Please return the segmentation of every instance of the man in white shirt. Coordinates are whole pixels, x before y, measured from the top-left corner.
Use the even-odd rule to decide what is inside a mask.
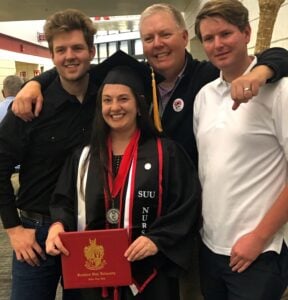
[[[4,100],[0,102],[0,122],[2,121],[6,114],[9,107],[9,106],[14,99],[17,94],[20,90],[23,84],[23,80],[18,76],[16,75],[8,75],[3,81],[3,85],[2,94],[4,98]],[[15,173],[12,174],[11,179],[15,195],[16,194],[18,193],[19,186],[19,182],[18,173],[20,168],[19,164],[18,166],[15,166]]]
[[[205,300],[245,300],[279,300],[287,286],[288,272],[287,229],[285,225],[288,219],[288,189],[287,185],[288,167],[288,79],[285,78],[274,84],[268,84],[248,103],[240,107],[235,111],[231,109],[233,102],[230,95],[230,85],[233,80],[249,71],[257,62],[257,58],[248,55],[247,46],[250,40],[251,30],[248,19],[248,10],[237,0],[216,0],[205,3],[196,18],[195,31],[203,45],[205,52],[212,63],[221,70],[220,77],[202,88],[196,98],[194,109],[194,128],[199,154],[199,174],[203,190],[203,227],[201,233],[203,243],[200,253],[200,269],[202,290]],[[244,93],[251,93],[251,87],[244,87]]]
[[[5,99],[1,102],[0,103],[0,121],[2,121],[2,120],[6,114],[8,107],[22,87],[23,82],[21,78],[15,75],[8,75],[3,81],[3,87],[2,92],[3,96]]]

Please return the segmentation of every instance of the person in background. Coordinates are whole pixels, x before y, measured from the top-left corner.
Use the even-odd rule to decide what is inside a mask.
[[[23,84],[23,80],[18,76],[16,75],[8,75],[3,81],[3,87],[2,92],[4,99],[0,104],[0,122],[3,120],[7,112],[9,106],[14,99],[17,94],[20,90]],[[18,194],[19,186],[19,172],[20,166],[18,165],[16,166],[15,167],[14,172],[11,176],[11,180],[15,196],[16,195]]]
[[[9,237],[13,252],[11,300],[29,300],[33,299],[54,300],[61,272],[60,260],[45,253],[45,242],[51,222],[49,207],[50,200],[60,172],[67,156],[76,147],[89,141],[91,124],[94,115],[95,101],[98,87],[96,82],[89,82],[89,73],[90,63],[95,54],[94,40],[95,28],[91,19],[78,10],[69,9],[64,11],[57,12],[47,19],[44,28],[52,59],[59,73],[51,85],[44,92],[45,103],[40,117],[28,123],[18,118],[9,110],[6,116],[0,124],[0,212],[3,225]],[[19,176],[20,180],[20,186],[18,197],[14,195],[10,180],[13,169],[16,164],[21,164]],[[69,299],[69,295],[64,290],[62,299]]]
[[[3,80],[3,84],[2,95],[3,93],[4,100],[0,102],[0,122],[2,121],[6,114],[9,106],[17,94],[20,90],[23,84],[23,80],[18,76],[14,75],[9,75]]]
[[[130,244],[124,255],[131,263],[133,283],[130,287],[119,288],[116,292],[121,295],[120,300],[140,300],[156,299],[175,300],[179,299],[178,278],[182,270],[186,269],[190,258],[190,252],[193,242],[192,228],[196,226],[200,201],[200,187],[196,170],[185,151],[173,141],[163,137],[154,127],[149,116],[147,104],[151,102],[152,97],[151,82],[151,69],[123,52],[119,51],[97,66],[98,77],[104,78],[97,100],[91,140],[88,146],[76,151],[67,162],[59,178],[50,206],[52,220],[56,222],[51,225],[46,243],[47,252],[52,255],[63,253],[68,255],[68,251],[62,243],[58,233],[66,231],[123,228],[127,228]],[[96,289],[81,289],[75,291],[78,300],[85,299],[98,300],[107,298],[101,296],[102,288]],[[113,299],[114,289],[108,289],[109,299]],[[109,217],[113,209],[116,218]],[[146,211],[144,219],[142,213]]]
[[[207,83],[219,77],[219,70],[209,62],[195,60],[186,49],[189,39],[188,33],[182,13],[170,4],[159,3],[151,5],[144,10],[141,15],[139,27],[144,53],[149,65],[158,73],[166,78],[157,87],[159,105],[154,105],[155,118],[161,118],[161,127],[168,136],[182,145],[193,161],[198,166],[198,154],[192,126],[193,122],[193,106],[195,97],[199,90]],[[231,83],[231,93],[234,100],[233,106],[235,110],[240,102],[246,102],[258,93],[260,87],[268,81],[274,81],[288,74],[288,52],[281,48],[271,48],[261,54],[257,65],[252,69],[250,73],[236,79]],[[42,103],[40,83],[44,91],[57,74],[53,70],[44,73],[34,81],[30,81],[19,94],[13,104],[13,111],[26,120],[30,120],[39,115]],[[181,282],[181,288],[182,300],[201,299],[198,271],[197,248],[195,245],[193,252],[191,272]],[[92,65],[90,72],[91,81],[97,77],[97,69]],[[252,87],[251,91],[244,93],[244,88],[248,85]],[[31,108],[35,105],[35,110]]]
[[[241,106],[234,112],[230,108],[233,102],[230,95],[230,85],[233,80],[249,71],[257,62],[257,57],[248,55],[247,46],[250,40],[251,32],[247,8],[238,0],[213,0],[205,3],[196,17],[195,30],[210,61],[221,70],[220,77],[203,87],[196,97],[194,109],[194,128],[199,154],[199,175],[202,187],[202,204],[203,226],[201,230],[200,264],[201,286],[205,300],[245,300],[279,300],[287,286],[288,280],[288,230],[287,226],[288,216],[288,188],[287,184],[288,164],[288,124],[287,120],[288,106],[288,79],[284,78],[276,83],[265,85],[255,97],[245,105]],[[244,92],[250,93],[251,85],[246,85]]]

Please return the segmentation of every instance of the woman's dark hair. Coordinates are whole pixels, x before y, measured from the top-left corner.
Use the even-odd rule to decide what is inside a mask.
[[[108,155],[107,140],[110,132],[110,128],[105,121],[102,114],[102,94],[104,86],[103,84],[99,90],[97,95],[94,120],[93,121],[92,132],[89,145],[90,146],[89,153],[81,171],[81,180],[84,175],[84,171],[89,160],[91,157],[97,161],[97,165],[98,171],[100,175],[99,178],[102,181],[98,184],[103,184],[106,192],[110,198],[110,193],[107,182],[108,166]],[[136,94],[133,90],[129,87],[134,95],[138,112],[137,117],[137,126],[141,132],[141,141],[150,138],[154,138],[162,136],[162,135],[155,127],[153,123],[149,114],[148,105],[144,96]],[[84,192],[81,185],[81,192]]]

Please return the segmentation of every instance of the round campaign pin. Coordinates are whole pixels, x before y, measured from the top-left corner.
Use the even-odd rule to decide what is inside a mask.
[[[151,163],[145,163],[144,168],[146,170],[150,170],[152,166]]]
[[[178,98],[174,100],[173,103],[173,108],[175,112],[179,112],[183,110],[184,106],[184,101],[180,98]]]
[[[115,208],[112,208],[107,211],[106,216],[107,221],[111,224],[117,224],[119,222],[120,214],[119,210]]]

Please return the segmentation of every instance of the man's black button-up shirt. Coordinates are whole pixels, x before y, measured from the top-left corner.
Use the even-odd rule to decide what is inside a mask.
[[[42,111],[39,117],[30,122],[26,122],[16,117],[10,110],[0,125],[0,211],[4,227],[9,228],[21,224],[16,208],[28,211],[37,212],[42,214],[49,215],[49,203],[57,180],[62,167],[66,158],[76,147],[89,141],[92,122],[94,114],[97,90],[97,86],[90,83],[85,97],[82,103],[74,96],[66,92],[61,86],[59,76],[52,83],[44,92],[44,102]],[[14,165],[21,164],[20,175],[20,188],[17,200],[15,198],[10,180],[10,177],[14,170]]]

